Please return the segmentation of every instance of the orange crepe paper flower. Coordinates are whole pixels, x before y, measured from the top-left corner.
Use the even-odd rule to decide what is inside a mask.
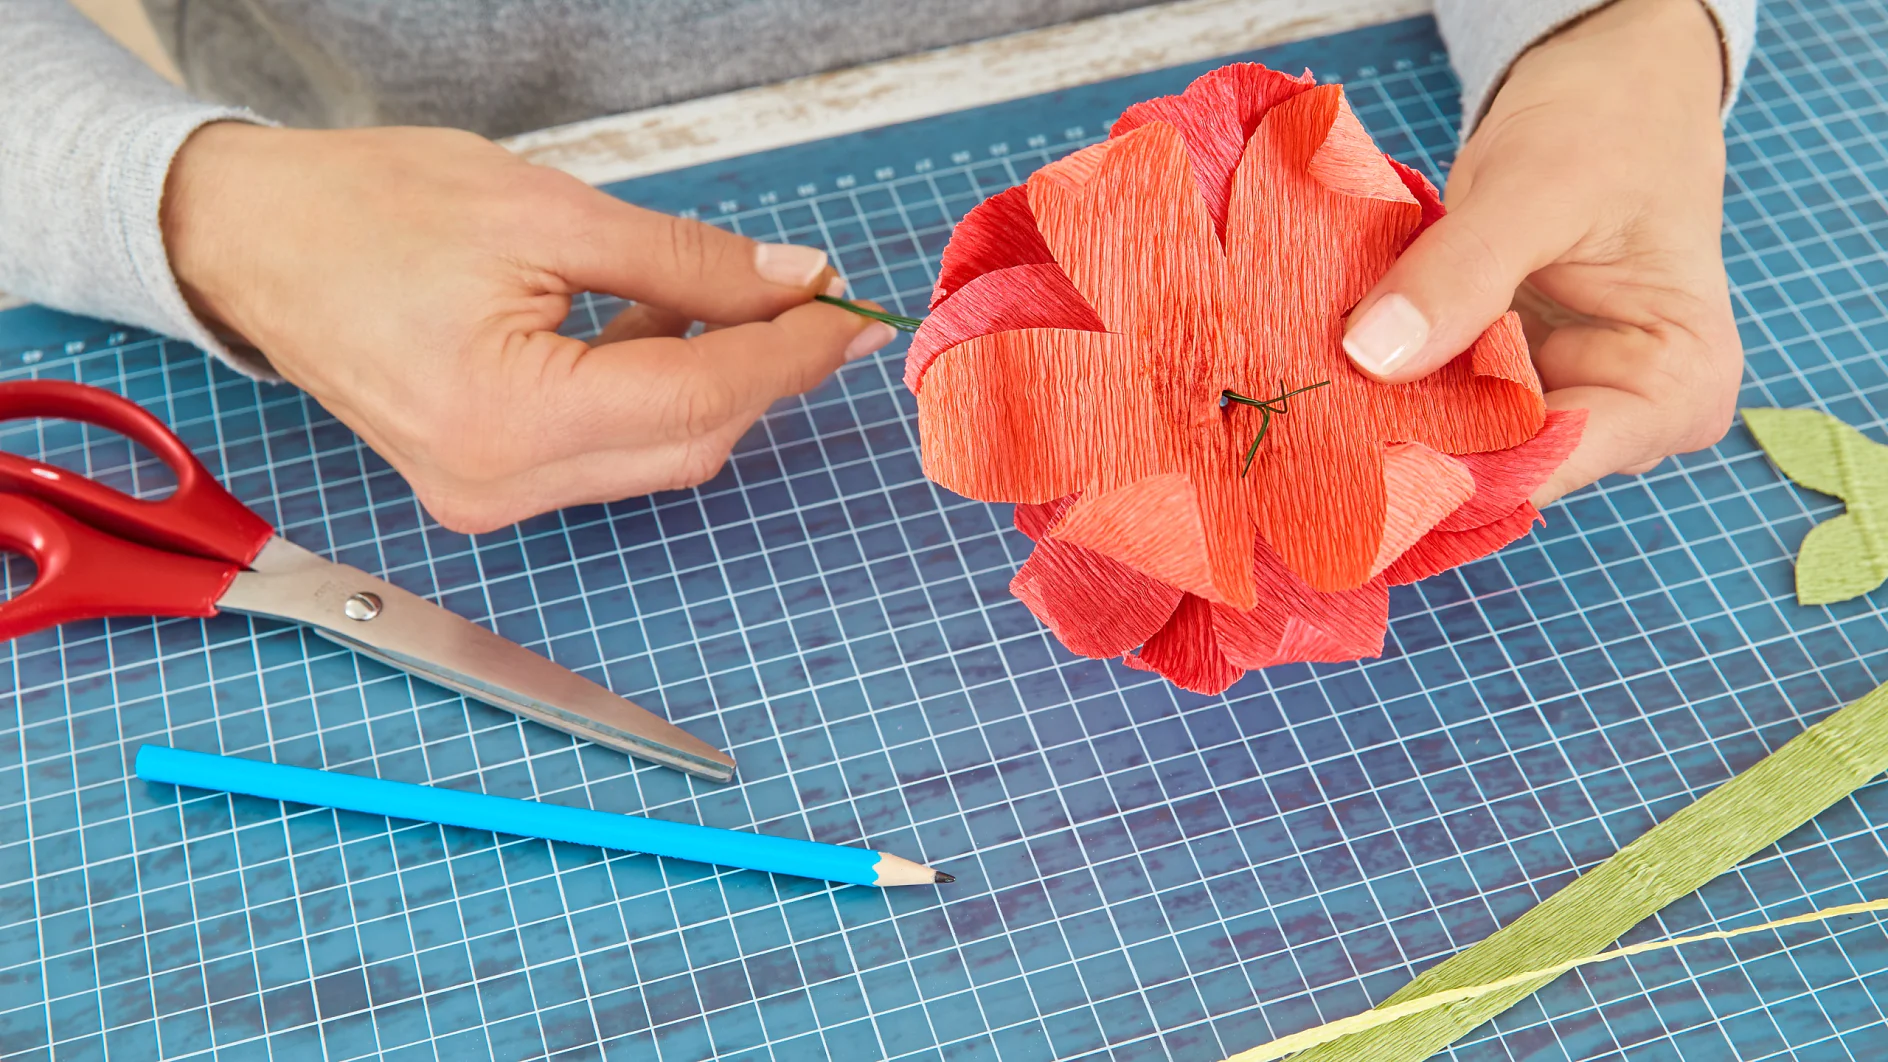
[[[1241,63],[1204,75],[1183,93],[1131,107],[1105,141],[1049,165],[970,212],[947,246],[931,311],[909,352],[905,380],[917,395],[924,470],[941,485],[978,499],[1017,503],[1017,525],[1038,544],[1011,588],[1072,650],[1159,671],[1189,689],[1221,690],[1247,669],[1290,661],[1352,659],[1381,652],[1389,586],[1449,568],[1513,541],[1537,518],[1526,498],[1577,444],[1584,415],[1548,414],[1515,315],[1506,315],[1442,370],[1419,382],[1389,387],[1356,372],[1340,348],[1345,316],[1414,236],[1443,212],[1433,186],[1374,147],[1337,88]],[[1316,384],[1269,413],[1224,395],[1264,399]]]

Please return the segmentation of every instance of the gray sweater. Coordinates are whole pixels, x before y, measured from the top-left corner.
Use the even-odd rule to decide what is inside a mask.
[[[498,136],[705,95],[1132,7],[1148,0],[324,0],[144,0],[160,37],[186,78],[188,91],[169,85],[61,0],[0,0],[0,289],[60,308],[135,323],[230,357],[187,308],[169,265],[157,218],[169,163],[189,134],[208,121],[264,118],[292,125],[326,127],[380,124],[446,124]],[[1535,40],[1607,0],[1437,0],[1437,20],[1463,84],[1465,116],[1477,117],[1509,65]],[[1753,39],[1755,0],[1704,0],[1719,22],[1732,72],[1741,72]]]

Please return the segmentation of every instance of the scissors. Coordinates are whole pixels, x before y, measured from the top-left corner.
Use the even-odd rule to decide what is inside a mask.
[[[0,451],[0,548],[24,553],[38,566],[34,583],[0,606],[0,641],[74,620],[137,615],[207,617],[226,611],[307,624],[324,638],[435,683],[587,740],[715,781],[731,781],[736,767],[731,757],[634,703],[415,594],[294,545],[225,490],[172,432],[143,408],[109,391],[65,381],[0,382],[0,420],[48,417],[85,422],[123,434],[156,454],[176,475],[175,493],[159,501],[139,500],[73,472]]]

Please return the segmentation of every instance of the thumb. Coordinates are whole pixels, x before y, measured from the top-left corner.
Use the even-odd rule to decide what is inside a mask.
[[[1508,310],[1517,287],[1534,271],[1554,261],[1577,241],[1569,226],[1528,202],[1528,198],[1478,186],[1467,202],[1436,221],[1411,244],[1350,315],[1342,345],[1353,363],[1366,374],[1387,383],[1403,383],[1426,376],[1468,348],[1491,323]]]
[[[740,323],[769,320],[825,291],[832,294],[843,288],[822,249],[802,245],[762,243],[711,225],[634,206],[599,191],[583,188],[585,201],[554,248],[555,269],[565,280],[581,288],[659,306],[691,319],[717,323]]]

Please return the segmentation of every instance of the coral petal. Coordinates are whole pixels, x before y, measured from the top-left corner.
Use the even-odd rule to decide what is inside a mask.
[[[938,280],[930,304],[934,310],[957,290],[979,275],[1018,265],[1051,263],[1054,259],[1043,240],[1029,209],[1026,190],[1018,186],[996,194],[970,210],[956,225],[942,255]]]
[[[1416,581],[1485,556],[1522,537],[1541,516],[1531,504],[1524,503],[1511,513],[1496,521],[1462,531],[1435,530],[1421,539],[1386,569],[1382,577],[1391,585],[1402,585]]]
[[[1111,331],[1179,335],[1178,325],[1190,319],[1214,320],[1224,311],[1215,304],[1222,251],[1209,214],[1195,187],[1184,144],[1175,128],[1156,122],[1038,169],[1027,181],[1030,209],[1056,262]]]
[[[1415,442],[1387,445],[1383,467],[1387,508],[1384,531],[1370,575],[1375,576],[1442,520],[1461,507],[1475,493],[1475,481],[1468,468],[1459,461]]]
[[[1534,419],[1529,437],[1539,428],[1545,414],[1544,402],[1540,402],[1541,387],[1517,312],[1509,311],[1500,317],[1484,331],[1465,354],[1474,374],[1519,385],[1519,390],[1530,393],[1539,404],[1540,412]],[[1456,362],[1465,360],[1459,355]]]
[[[1049,532],[1051,537],[1096,551],[1189,592],[1220,601],[1226,600],[1216,583],[1206,544],[1206,533],[1197,489],[1185,475],[1175,474],[1151,475],[1110,492],[1086,492]]]
[[[1090,460],[1099,447],[1132,445],[1105,430],[1087,438],[1071,427],[1090,420],[1100,400],[1095,391],[1105,391],[1117,372],[1119,336],[1103,333],[1029,328],[980,336],[951,347],[933,360],[918,398],[922,467],[929,478],[958,493],[988,501],[1041,502],[1081,490]]]
[[[1215,231],[1223,234],[1234,174],[1247,142],[1266,112],[1276,105],[1316,85],[1309,70],[1295,78],[1257,64],[1245,63],[1227,65],[1199,77],[1180,95],[1153,98],[1128,108],[1110,130],[1114,138],[1154,121],[1174,126],[1184,139],[1198,188],[1214,223]]]
[[[1308,174],[1334,192],[1349,196],[1415,204],[1418,200],[1384,154],[1377,148],[1342,95],[1337,93],[1335,110],[1325,139],[1308,161],[1306,168]]]
[[[926,318],[913,338],[906,357],[905,384],[914,393],[919,392],[925,372],[940,353],[957,344],[980,335],[1029,328],[1058,328],[1087,331],[1105,331],[1104,325],[1056,265],[1049,263],[1018,265],[982,274],[966,282]]]
[[[1118,657],[1143,644],[1165,624],[1181,601],[1183,591],[1159,582],[1115,560],[1065,542],[1049,539],[1040,542],[1010,584],[1011,591],[1073,652],[1096,658]]]
[[[1128,656],[1125,661],[1130,667],[1157,672],[1183,688],[1203,694],[1215,694],[1223,691],[1243,675],[1245,670],[1229,662],[1219,648],[1214,629],[1212,606],[1197,596],[1187,595],[1167,623],[1136,653]]]
[[[1548,410],[1540,433],[1518,446],[1486,453],[1461,455],[1458,459],[1468,468],[1475,481],[1475,494],[1465,503],[1435,526],[1442,531],[1463,531],[1506,518],[1567,459],[1579,443],[1587,417],[1587,410]]]
[[[1263,503],[1254,514],[1261,534],[1289,568],[1314,589],[1331,592],[1357,588],[1370,580],[1386,524],[1387,500],[1384,490],[1383,447],[1352,444],[1319,449],[1314,445],[1297,445],[1288,434],[1254,473],[1261,479],[1256,493]],[[1341,417],[1339,409],[1315,414],[1308,410],[1277,419]]]

